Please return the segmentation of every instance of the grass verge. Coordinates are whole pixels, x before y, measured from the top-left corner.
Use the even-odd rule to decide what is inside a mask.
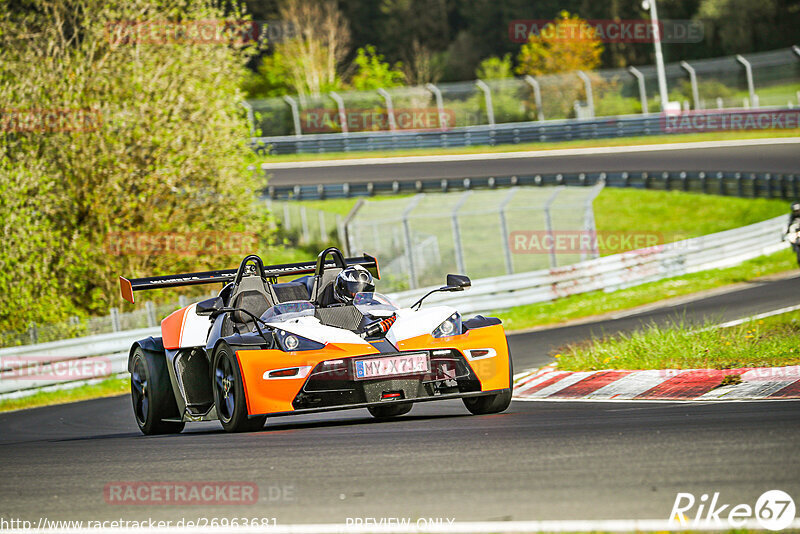
[[[631,333],[593,339],[589,342],[568,346],[556,355],[559,369],[574,371],[609,369],[724,369],[747,367],[770,367],[800,364],[800,312],[791,312],[726,328],[711,328],[712,324],[708,323],[706,328],[700,328],[682,323],[665,327],[651,325]],[[735,383],[734,379],[728,379],[728,383]]]
[[[128,378],[110,378],[97,383],[85,385],[70,389],[41,392],[21,398],[0,400],[0,412],[5,412],[37,407],[74,402],[84,400],[121,395],[130,392],[130,382]]]
[[[467,147],[403,149],[380,151],[366,151],[271,155],[267,156],[253,156],[252,164],[300,161],[312,161],[338,159],[354,159],[369,158],[458,154],[495,153],[601,147],[608,147],[709,141],[782,137],[795,137],[800,135],[800,129],[785,129],[781,130],[768,130],[700,133],[694,134],[661,135],[552,142],[537,142],[491,146],[487,145],[475,145]]]
[[[683,296],[728,285],[752,280],[762,276],[789,271],[797,267],[796,260],[791,250],[787,249],[773,254],[764,256],[747,261],[737,266],[700,272],[649,283],[608,293],[600,291],[571,296],[553,301],[520,306],[490,313],[503,320],[506,329],[510,331],[555,324],[571,320],[581,319],[610,312],[625,310],[675,297]]]

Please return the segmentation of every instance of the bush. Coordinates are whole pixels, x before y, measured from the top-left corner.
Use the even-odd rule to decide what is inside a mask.
[[[133,277],[232,265],[235,257],[211,251],[201,256],[161,255],[115,255],[106,249],[111,232],[134,231],[140,232],[231,231],[266,228],[252,217],[253,186],[245,169],[248,129],[238,87],[244,75],[244,49],[233,40],[211,44],[168,38],[156,44],[140,38],[119,20],[158,23],[242,19],[229,5],[224,12],[205,0],[168,7],[156,0],[136,0],[115,6],[98,0],[0,0],[0,101],[33,117],[57,108],[90,118],[69,131],[40,124],[25,128],[5,122],[0,152],[0,217],[4,252],[0,258],[0,291],[4,305],[0,311],[0,330],[23,329],[30,322],[52,322],[73,314],[107,313],[107,306],[119,304],[117,275]]]

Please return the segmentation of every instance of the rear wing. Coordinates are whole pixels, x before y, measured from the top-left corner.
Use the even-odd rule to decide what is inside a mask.
[[[134,292],[151,289],[188,286],[204,284],[233,282],[236,278],[238,269],[219,270],[133,279],[128,279],[120,276],[119,279],[122,298],[129,302],[134,303]],[[264,276],[268,279],[276,279],[283,276],[314,274],[318,262],[314,261],[264,266]],[[376,279],[380,279],[380,272],[377,259],[364,253],[363,257],[347,258],[345,261],[347,265],[360,265],[370,271]],[[336,266],[333,260],[325,261],[325,268]]]

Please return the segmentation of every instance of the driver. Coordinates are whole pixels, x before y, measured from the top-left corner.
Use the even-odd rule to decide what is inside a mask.
[[[338,274],[334,284],[334,296],[337,301],[343,303],[352,303],[353,299],[358,292],[374,292],[375,286],[373,282],[373,278],[369,271],[362,266],[357,265],[347,267]]]

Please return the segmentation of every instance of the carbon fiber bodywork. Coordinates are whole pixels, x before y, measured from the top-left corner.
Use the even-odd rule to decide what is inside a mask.
[[[480,381],[470,368],[462,354],[456,350],[436,350],[434,351],[409,351],[325,361],[321,362],[313,369],[300,392],[291,403],[295,409],[344,407],[368,403],[395,402],[406,400],[414,401],[448,395],[481,391]],[[425,352],[429,358],[430,366],[428,373],[376,379],[356,379],[354,368],[356,361],[408,354],[417,354]],[[388,401],[383,398],[388,394],[394,395]]]

